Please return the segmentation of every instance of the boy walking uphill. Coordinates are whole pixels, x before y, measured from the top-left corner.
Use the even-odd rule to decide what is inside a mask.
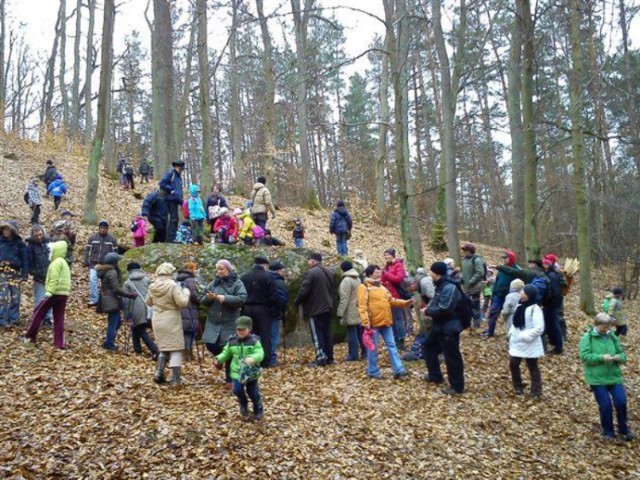
[[[250,333],[252,322],[251,317],[243,316],[236,319],[236,334],[230,337],[222,352],[214,358],[214,363],[217,367],[231,360],[231,377],[233,381],[233,392],[238,399],[240,406],[240,413],[244,418],[248,417],[248,399],[252,400],[254,419],[259,420],[263,417],[263,407],[258,382],[259,371],[256,367],[264,360],[264,352],[258,337]]]

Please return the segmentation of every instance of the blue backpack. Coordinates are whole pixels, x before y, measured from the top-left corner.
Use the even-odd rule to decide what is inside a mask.
[[[536,302],[538,305],[542,304],[548,294],[549,287],[548,284],[548,279],[544,276],[534,278],[530,285],[535,285],[538,291]]]

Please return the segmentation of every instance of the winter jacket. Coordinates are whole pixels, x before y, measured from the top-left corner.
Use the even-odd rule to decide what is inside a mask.
[[[42,178],[46,185],[48,185],[55,180],[58,174],[57,171],[56,167],[52,165],[48,165],[46,168]]]
[[[44,283],[50,262],[51,250],[50,238],[44,237],[42,242],[37,242],[31,238],[26,239],[27,247],[29,267],[29,274],[32,275],[35,282]]]
[[[131,319],[134,326],[148,323],[148,308],[145,302],[148,293],[148,289],[151,282],[151,278],[141,270],[133,270],[128,273],[128,277],[123,286],[123,290],[129,294],[134,293],[137,295],[135,299],[125,299],[124,306],[125,318]]]
[[[548,281],[544,271],[538,268],[532,269],[528,268],[524,270],[517,266],[513,267],[509,267],[502,265],[496,267],[499,273],[496,283],[496,287],[494,287],[494,295],[496,295],[496,290],[498,287],[498,283],[501,282],[501,274],[507,274],[510,279],[508,285],[513,279],[517,278],[523,280],[527,284],[534,284],[538,289],[538,295],[536,299],[537,303],[540,305],[544,296],[544,291],[548,286]]]
[[[462,263],[461,273],[462,279],[462,285],[465,292],[470,295],[473,294],[480,294],[483,288],[484,264],[483,258],[475,254],[465,256],[465,257]]]
[[[183,186],[181,174],[176,169],[172,167],[163,176],[159,182],[159,188],[162,192],[161,194],[167,202],[183,204]]]
[[[109,313],[118,311],[124,306],[118,297],[128,297],[133,295],[123,290],[120,286],[121,277],[116,269],[113,265],[100,264],[95,267],[100,282],[100,299],[102,312]]]
[[[513,357],[526,358],[539,358],[544,356],[544,349],[541,337],[545,328],[543,312],[539,305],[535,304],[525,308],[525,327],[521,330],[512,325],[511,326],[508,333],[509,341],[509,355]],[[522,303],[516,308],[523,308]]]
[[[61,197],[68,192],[67,186],[61,178],[58,178],[51,182],[47,188],[47,193],[54,197]]]
[[[253,358],[255,365],[259,365],[264,358],[264,351],[259,339],[256,335],[251,334],[242,339],[238,338],[234,333],[229,339],[221,353],[216,358],[220,364],[231,360],[230,371],[230,377],[235,380],[239,380],[240,376],[240,372],[242,365],[242,360],[249,357]]]
[[[460,333],[463,329],[462,324],[457,314],[456,310],[461,297],[458,282],[447,277],[442,277],[434,282],[435,288],[435,295],[432,301],[428,305],[426,314],[433,319],[431,332],[441,334],[455,334]]]
[[[235,333],[235,321],[241,314],[241,310],[247,299],[247,292],[245,286],[235,273],[230,273],[229,277],[216,277],[213,282],[209,283],[205,289],[205,294],[200,297],[200,303],[208,308],[207,316],[202,342],[215,344],[219,339],[221,344],[225,343],[229,337]],[[207,298],[206,292],[212,292],[218,295],[224,295],[224,300],[222,304],[217,299],[211,300]]]
[[[238,238],[243,239],[248,238],[253,240],[253,229],[256,225],[250,214],[248,212],[244,212],[237,217],[242,223],[238,236]]]
[[[95,268],[95,266],[103,262],[105,257],[108,253],[117,252],[117,240],[112,235],[108,233],[104,236],[99,233],[94,233],[89,239],[85,250],[84,265],[90,268]]]
[[[351,215],[347,211],[346,207],[342,206],[335,209],[332,213],[330,219],[330,233],[335,234],[343,234],[348,232],[352,229],[353,223]]]
[[[147,223],[145,219],[141,217],[136,217],[134,220],[136,227],[134,231],[133,232],[133,238],[144,238],[146,237],[148,233],[147,228]]]
[[[608,293],[605,298],[609,299],[608,309],[605,313],[611,316],[615,319],[615,325],[620,326],[627,325],[627,320],[623,312],[623,302],[615,297],[612,293]]]
[[[517,265],[512,266],[514,267],[500,266],[496,267],[498,271],[493,289],[493,296],[498,297],[505,297],[509,293],[511,281],[518,277],[513,276],[513,273],[523,270]]]
[[[275,208],[272,202],[270,190],[265,185],[259,182],[256,182],[253,187],[252,195],[251,199],[252,201],[251,214],[265,213],[270,212],[275,216]]]
[[[33,207],[38,205],[42,205],[40,193],[38,186],[31,183],[27,186],[28,201],[29,207],[33,208]]]
[[[391,263],[387,263],[384,268],[381,279],[382,284],[387,288],[394,298],[401,298],[398,288],[406,277],[406,270],[402,259],[394,259]]]
[[[218,233],[221,229],[225,229],[229,237],[237,238],[238,234],[238,223],[236,218],[227,213],[217,218],[215,221],[213,229],[214,233]]]
[[[184,287],[188,288],[190,292],[189,304],[185,307],[181,309],[182,323],[184,331],[189,332],[200,332],[199,313],[199,308],[200,300],[197,282],[194,271],[179,268],[176,280],[182,283]]]
[[[148,163],[146,161],[142,161],[139,166],[139,174],[144,175],[148,175],[150,171],[150,167]]]
[[[260,305],[269,306],[277,301],[275,285],[270,272],[259,266],[255,265],[240,278],[246,290],[247,295],[245,305]]]
[[[5,265],[13,270],[14,275],[20,275],[22,280],[27,280],[29,273],[29,256],[26,244],[19,235],[15,235],[10,239],[0,235],[0,269]]]
[[[59,241],[51,244],[51,262],[48,267],[45,282],[45,295],[48,297],[55,295],[69,296],[71,289],[71,272],[68,264],[66,258],[68,246],[66,241]]]
[[[359,275],[356,269],[351,269],[343,273],[342,280],[339,287],[339,295],[340,299],[336,314],[341,319],[340,324],[348,326],[356,326],[360,324],[360,319],[359,315],[357,293],[361,283]]]
[[[283,318],[287,308],[288,300],[288,294],[285,280],[282,276],[275,272],[270,272],[272,278],[274,283],[276,301],[271,304],[270,311],[272,319],[279,319]]]
[[[162,352],[179,351],[185,349],[184,336],[182,325],[181,309],[188,305],[190,297],[190,292],[187,288],[183,288],[168,275],[160,275],[150,285],[146,301],[147,305],[153,307],[152,327],[158,348]]]
[[[304,273],[301,285],[295,300],[295,306],[303,305],[304,316],[308,318],[333,311],[334,293],[334,273],[321,264],[316,264]]]
[[[166,203],[165,198],[158,193],[160,192],[156,190],[149,194],[145,199],[142,205],[141,211],[142,215],[147,217],[154,226],[160,225],[164,229],[166,227],[168,216],[168,209]]]
[[[403,307],[409,304],[409,300],[402,300],[394,298],[388,290],[378,282],[375,282],[370,279],[365,279],[365,283],[360,285],[357,292],[357,303],[359,316],[361,324],[364,328],[373,328],[388,327],[393,324],[393,319],[391,311],[391,307]]]
[[[303,239],[305,238],[304,231],[304,226],[301,224],[294,226],[294,228],[292,232],[292,235],[294,239]]]
[[[623,384],[624,380],[620,365],[627,362],[627,357],[622,347],[618,338],[614,333],[610,331],[605,335],[600,335],[594,326],[582,336],[579,345],[579,354],[584,366],[584,374],[586,383],[591,386],[597,386]],[[620,355],[620,360],[617,362],[608,362],[603,359],[605,354],[612,355]]]
[[[199,191],[197,186],[191,184],[190,191],[190,196],[188,200],[189,218],[194,221],[205,220],[207,217],[201,198],[199,196]]]
[[[506,297],[501,311],[501,315],[504,319],[506,331],[508,332],[512,324],[513,316],[518,305],[520,300],[520,291],[511,291]]]
[[[435,286],[432,279],[429,274],[420,280],[419,286],[420,290],[420,294],[422,298],[425,303],[429,303],[433,299],[435,295]]]
[[[547,287],[548,291],[542,302],[543,307],[550,308],[559,308],[561,305],[563,300],[561,291],[562,287],[562,278],[560,274],[554,270],[550,270],[545,273],[548,280]]]

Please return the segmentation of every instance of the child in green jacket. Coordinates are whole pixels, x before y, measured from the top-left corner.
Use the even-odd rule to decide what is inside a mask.
[[[259,339],[256,335],[251,334],[252,320],[249,316],[241,316],[236,321],[236,334],[230,337],[222,352],[214,358],[214,366],[221,367],[226,361],[231,361],[230,374],[233,384],[233,393],[238,397],[241,415],[246,418],[249,414],[248,409],[248,398],[252,400],[254,417],[258,421],[263,417],[263,407],[258,382],[259,371],[258,366],[264,357],[264,351]]]

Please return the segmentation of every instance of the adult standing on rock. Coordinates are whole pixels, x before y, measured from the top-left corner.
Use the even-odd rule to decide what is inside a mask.
[[[347,210],[344,201],[340,200],[336,203],[336,208],[331,214],[329,227],[330,233],[335,235],[337,251],[338,255],[344,256],[348,256],[348,240],[350,237],[353,225],[353,221],[351,216]]]
[[[346,361],[357,361],[359,357],[359,353],[362,347],[362,355],[364,358],[365,352],[361,344],[362,329],[360,318],[358,311],[357,297],[358,289],[361,283],[358,271],[353,268],[353,264],[349,261],[343,261],[340,266],[343,273],[341,282],[339,288],[339,295],[340,299],[336,314],[340,319],[340,324],[347,327],[348,354]]]
[[[309,269],[304,273],[301,286],[295,301],[295,307],[302,305],[305,318],[309,318],[310,329],[316,352],[315,366],[326,366],[334,363],[333,340],[331,326],[334,302],[334,274],[322,264],[322,257],[320,253],[314,252],[308,259]]]
[[[168,209],[165,197],[160,190],[155,190],[146,197],[141,207],[142,216],[152,224],[154,228],[154,235],[152,243],[161,243],[166,242],[166,233],[168,218]]]
[[[484,271],[484,262],[482,258],[476,254],[476,246],[470,243],[466,243],[461,248],[463,256],[461,273],[463,290],[469,296],[473,303],[473,323],[476,328],[480,327],[482,317],[481,310],[480,297],[483,289]]]
[[[264,350],[264,358],[261,365],[265,368],[269,366],[272,348],[271,343],[271,305],[278,303],[276,295],[276,286],[270,273],[266,270],[270,262],[265,257],[255,257],[253,268],[242,276],[241,280],[246,289],[247,297],[243,310],[243,315],[251,317],[253,324],[253,332],[260,337],[260,341]]]
[[[181,384],[182,351],[185,347],[182,323],[181,309],[189,305],[190,293],[188,288],[183,288],[171,277],[176,269],[172,264],[164,262],[156,270],[156,279],[150,285],[146,301],[147,305],[153,307],[152,326],[154,334],[160,353],[158,357],[157,367],[154,377],[154,381],[161,384],[166,382],[164,371],[168,362],[172,372],[171,386],[177,386]]]
[[[85,251],[84,266],[89,268],[89,306],[95,306],[98,302],[98,276],[96,266],[104,262],[106,255],[117,252],[117,242],[116,238],[109,234],[109,223],[105,220],[101,220],[98,226],[98,232],[89,237]]]
[[[247,291],[244,284],[238,277],[231,263],[225,259],[221,259],[216,264],[216,278],[206,286],[204,295],[200,297],[200,303],[208,308],[206,323],[202,339],[208,351],[215,356],[220,354],[228,340],[235,332],[235,321],[241,316],[241,310],[247,299]],[[227,388],[231,388],[232,380],[230,374],[230,365],[228,361],[225,365],[225,380]]]
[[[168,221],[166,233],[166,241],[170,243],[174,242],[178,228],[179,218],[179,211],[183,203],[183,190],[182,173],[185,166],[185,162],[181,160],[172,162],[172,168],[166,172],[159,182],[159,187],[162,195],[164,195],[168,211]]]
[[[266,178],[263,176],[259,176],[253,187],[252,195],[251,199],[252,203],[251,210],[252,217],[257,225],[265,229],[268,218],[268,212],[272,213],[272,219],[275,219],[276,215],[275,208],[273,204],[270,191],[266,186]],[[260,339],[264,348],[264,339]],[[268,357],[265,351],[265,358],[269,358]],[[255,318],[253,322],[255,327]]]

